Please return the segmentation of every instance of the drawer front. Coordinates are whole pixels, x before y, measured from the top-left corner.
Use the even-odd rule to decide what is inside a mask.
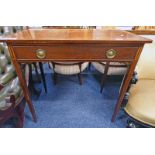
[[[75,46],[69,45],[64,45],[60,46],[60,45],[55,46],[51,45],[53,46],[14,46],[13,49],[15,55],[17,59],[22,61],[23,60],[43,61],[54,60],[75,60],[96,61],[105,60],[109,59],[110,61],[119,60],[124,60],[132,61],[135,57],[138,47],[112,47],[92,46],[83,46],[73,45]]]

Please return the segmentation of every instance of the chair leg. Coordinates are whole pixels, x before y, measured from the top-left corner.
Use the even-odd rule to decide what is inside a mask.
[[[91,68],[91,62],[89,62],[88,69],[90,72]]]
[[[24,122],[24,109],[25,105],[21,104],[23,105],[19,105],[16,110],[17,115],[18,119],[16,126],[18,128],[23,128]]]
[[[45,76],[43,68],[43,64],[40,62],[39,61],[39,65],[42,79],[45,91],[46,94],[47,92],[47,88],[46,83]]]
[[[105,66],[105,70],[101,80],[101,86],[100,93],[102,93],[104,86],[107,75],[109,67],[109,62],[107,62]]]
[[[48,64],[49,69],[51,69],[51,67],[49,63]]]
[[[53,74],[53,82],[55,86],[57,83],[57,73],[55,71]]]
[[[33,64],[35,69],[36,75],[38,79],[38,82],[41,83],[41,81],[38,70],[36,63],[34,62]]]
[[[80,72],[78,75],[79,83],[81,86],[83,83],[82,76]]]
[[[30,70],[29,75],[29,87],[32,92],[38,96],[40,95],[41,91],[35,89],[34,84],[32,73],[32,66],[33,65],[29,64],[29,72]]]
[[[101,84],[100,93],[102,93],[104,87],[106,76],[105,74],[102,75]]]
[[[78,74],[79,83],[81,86],[83,82],[81,74],[82,63],[79,63],[78,66],[79,66],[79,70],[80,72]]]

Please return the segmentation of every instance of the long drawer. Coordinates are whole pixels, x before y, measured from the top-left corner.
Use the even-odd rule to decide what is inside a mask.
[[[81,60],[90,61],[100,61],[109,59],[111,61],[123,60],[126,61],[132,61],[135,57],[138,47],[111,47],[93,46],[89,46],[83,45],[85,46],[77,45],[54,45],[52,46],[13,46],[14,53],[16,58],[17,59],[22,61],[23,60],[43,61],[54,60],[54,61],[59,60],[78,60],[83,61]]]

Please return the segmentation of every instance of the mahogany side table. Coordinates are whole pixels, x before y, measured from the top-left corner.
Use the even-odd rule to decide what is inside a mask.
[[[6,42],[8,46],[10,54],[20,82],[26,100],[33,117],[34,121],[37,121],[36,113],[35,112],[34,107],[30,98],[29,92],[24,77],[23,79],[22,71],[20,67],[20,63],[37,62],[62,61],[87,61],[91,62],[94,61],[99,62],[103,61],[110,62],[125,62],[129,65],[127,72],[124,77],[120,90],[119,96],[116,104],[114,110],[112,117],[112,121],[115,121],[116,116],[120,108],[125,94],[133,74],[136,65],[145,43],[151,43],[152,40],[144,38],[135,34],[129,32],[118,30],[108,30],[86,29],[27,29],[11,35],[0,37],[0,42]]]

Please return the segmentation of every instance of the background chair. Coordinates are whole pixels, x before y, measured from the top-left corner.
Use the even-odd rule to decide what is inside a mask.
[[[128,125],[131,127],[136,127],[135,122],[137,122],[146,126],[151,126],[155,127],[155,67],[154,69],[155,63],[155,42],[154,42],[151,44],[145,45],[145,46],[140,57],[136,70],[138,74],[138,81],[136,84],[132,85],[129,91],[129,96],[128,101],[124,109],[127,114],[132,118],[132,122],[130,118],[130,122]]]
[[[82,79],[81,72],[85,70],[87,67],[89,63],[87,62],[53,62],[49,63],[51,70],[52,68],[54,73],[53,74],[54,85],[55,84],[57,83],[57,74],[70,75],[72,75],[77,74],[78,76],[79,82],[81,86],[82,84]]]
[[[101,87],[100,92],[102,92],[106,78],[107,75],[124,75],[126,73],[127,69],[127,65],[126,63],[114,62],[93,62],[91,63],[93,67],[101,73],[102,73],[101,83]],[[114,26],[103,26],[102,29],[105,30],[115,30],[118,29]]]
[[[24,109],[25,103],[23,93],[21,88],[19,84],[19,81],[16,75],[16,73],[12,64],[11,63],[11,62],[8,50],[6,46],[2,44],[0,44],[0,125],[1,125],[11,118],[14,117],[18,118],[17,119],[16,127],[23,127],[24,115]],[[25,76],[26,76],[26,81],[28,81],[28,67],[26,70],[23,68]]]
[[[126,73],[127,69],[127,65],[125,63],[113,62],[93,62],[91,63],[93,67],[101,73],[102,73],[101,84],[101,88],[100,90],[101,94],[104,87],[105,82],[107,75],[124,75]]]

